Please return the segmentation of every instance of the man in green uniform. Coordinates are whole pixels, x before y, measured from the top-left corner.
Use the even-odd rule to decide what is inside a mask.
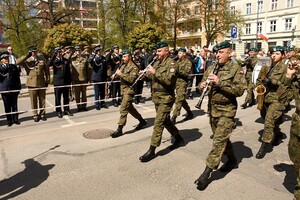
[[[81,47],[79,46],[75,46],[75,55],[71,57],[71,63],[72,81],[75,98],[75,99],[77,106],[77,110],[78,112],[83,111],[87,111],[86,105],[87,103],[87,84],[89,80],[89,72],[88,61],[86,57],[81,54]]]
[[[27,74],[27,81],[26,85],[27,85],[30,98],[31,102],[31,105],[33,116],[34,121],[37,122],[41,119],[41,120],[45,121],[47,120],[45,115],[46,113],[46,87],[48,86],[50,79],[50,74],[49,69],[47,66],[45,58],[41,55],[38,55],[37,47],[32,46],[28,48],[29,54],[18,59],[17,63],[24,68]]]
[[[176,83],[176,96],[175,107],[173,111],[173,115],[171,119],[171,120],[174,124],[176,123],[176,119],[180,114],[181,109],[182,107],[187,111],[186,116],[183,121],[189,120],[193,118],[193,114],[185,98],[187,89],[189,73],[192,67],[192,63],[186,58],[186,49],[181,47],[178,51],[178,56],[179,60],[177,61],[178,69],[178,75]]]
[[[230,58],[231,48],[231,44],[226,41],[216,45],[214,49],[216,52],[216,57],[217,61],[216,68],[210,66],[205,73],[201,83],[200,84],[200,89],[203,90],[207,85],[206,79],[210,81],[211,88],[208,95],[209,99],[210,121],[211,127],[213,134],[213,142],[212,149],[206,159],[206,167],[204,171],[195,182],[199,190],[204,190],[209,183],[209,178],[212,171],[217,169],[220,163],[223,153],[227,156],[228,160],[220,169],[221,172],[228,172],[237,167],[237,161],[235,157],[232,145],[229,138],[234,126],[234,119],[237,109],[237,97],[242,96],[244,91],[246,88],[246,81],[242,72],[242,68],[238,65],[233,63]]]
[[[152,80],[152,100],[155,105],[156,113],[154,124],[153,133],[151,138],[150,147],[146,153],[140,157],[140,162],[147,162],[155,158],[155,150],[161,143],[162,135],[164,127],[169,131],[171,135],[175,138],[174,143],[170,147],[170,149],[176,149],[184,144],[183,138],[179,135],[179,131],[174,124],[170,119],[170,114],[173,105],[175,101],[175,95],[174,91],[176,82],[177,74],[177,66],[175,61],[170,57],[168,44],[165,40],[156,45],[157,49],[157,53],[158,59],[152,66],[148,64],[146,76]]]
[[[135,118],[139,120],[139,124],[137,125],[135,129],[138,130],[142,129],[147,123],[142,117],[140,113],[135,109],[132,103],[135,94],[134,90],[131,86],[134,82],[138,76],[138,72],[139,70],[135,64],[133,63],[130,50],[126,49],[122,50],[123,54],[122,59],[125,63],[116,71],[115,75],[119,77],[120,79],[121,84],[122,100],[120,111],[120,118],[118,124],[119,125],[117,129],[113,134],[112,132],[111,137],[114,138],[124,135],[122,130],[125,125],[126,125],[127,117],[128,113],[129,113]],[[114,78],[116,77],[111,77]]]
[[[254,95],[254,91],[253,93],[254,87],[252,80],[252,76],[254,68],[257,63],[258,60],[257,55],[258,49],[256,48],[251,48],[249,51],[249,59],[248,57],[244,63],[243,61],[242,66],[245,67],[246,67],[246,72],[245,76],[247,83],[247,95],[245,99],[245,102],[240,106],[244,109],[248,107],[250,107],[255,104]]]
[[[282,83],[287,67],[284,62],[285,48],[281,46],[275,46],[271,51],[272,55],[271,56],[272,61],[273,61],[271,66],[266,68],[266,78],[262,79],[262,69],[259,75],[257,81],[257,85],[264,85],[267,92],[264,94],[263,107],[261,111],[261,115],[264,120],[264,131],[261,138],[262,142],[261,146],[256,156],[257,159],[261,159],[265,156],[266,152],[266,147],[272,142],[273,145],[278,145],[283,136],[279,129],[280,121],[286,105],[278,101],[278,97],[277,92],[278,88]]]

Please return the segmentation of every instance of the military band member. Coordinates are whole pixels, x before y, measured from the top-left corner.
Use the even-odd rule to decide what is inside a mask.
[[[7,52],[3,52],[0,56],[0,89],[6,115],[8,126],[12,126],[13,123],[19,125],[20,123],[18,119],[18,101],[19,90],[21,89],[20,72],[19,68],[14,64],[9,64],[9,53]],[[14,90],[11,93],[10,90]]]
[[[264,120],[264,131],[261,138],[262,142],[261,146],[256,156],[257,159],[261,159],[265,156],[266,152],[266,147],[272,142],[273,145],[278,145],[283,137],[283,135],[280,131],[279,126],[281,122],[280,121],[286,105],[278,101],[278,97],[277,92],[278,88],[282,83],[283,78],[285,75],[286,69],[287,67],[284,62],[285,52],[285,48],[281,46],[275,46],[271,51],[272,55],[271,56],[272,62],[271,66],[266,68],[266,78],[262,79],[261,75],[263,70],[261,70],[257,80],[257,85],[263,85],[266,89],[266,93],[264,94],[263,107],[261,111],[261,115]]]
[[[156,45],[157,49],[156,55],[158,56],[158,60],[152,66],[148,64],[147,69],[146,77],[152,79],[152,100],[155,105],[156,113],[155,121],[149,149],[145,154],[140,157],[140,162],[147,162],[155,158],[155,149],[160,146],[162,137],[163,129],[166,128],[174,138],[174,143],[170,147],[170,149],[175,149],[183,145],[184,145],[184,141],[175,125],[171,122],[170,118],[170,114],[173,105],[175,101],[175,93],[174,93],[177,75],[176,71],[177,67],[176,62],[170,57],[169,52],[169,47],[167,41],[162,41]]]
[[[135,95],[136,93],[134,100],[135,104],[143,103],[145,102],[143,98],[142,97],[144,81],[143,79],[140,79],[136,84],[134,88],[135,88]],[[139,71],[143,71],[145,68],[145,62],[143,57],[141,56],[141,52],[138,50],[136,50],[134,54],[133,62],[138,66]]]
[[[247,82],[247,95],[245,99],[245,102],[240,106],[244,109],[248,107],[250,107],[255,104],[254,94],[253,89],[254,91],[254,85],[252,81],[252,76],[254,68],[256,65],[258,60],[257,55],[258,49],[256,48],[250,48],[249,53],[248,51],[249,56],[246,60],[246,61],[241,64],[243,65],[241,66],[246,67],[246,73],[245,77]]]
[[[38,55],[38,51],[36,47],[33,46],[29,47],[29,54],[18,59],[18,64],[24,68],[27,74],[27,82],[26,84],[28,88],[29,96],[31,101],[31,105],[33,116],[34,121],[37,122],[41,119],[41,120],[45,121],[47,120],[46,115],[46,88],[50,81],[50,74],[49,69],[47,66],[45,58],[41,55],[42,54]]]
[[[77,112],[83,111],[87,111],[86,104],[87,106],[87,84],[89,80],[89,72],[88,61],[86,57],[81,54],[82,48],[79,46],[75,46],[75,52],[74,56],[71,57],[71,63],[72,81],[75,98],[75,99],[77,106]]]
[[[214,48],[216,52],[217,65],[217,69],[213,75],[212,72],[213,67],[209,67],[205,73],[202,81],[200,84],[200,89],[203,90],[207,85],[207,78],[211,84],[211,88],[208,95],[209,99],[209,103],[208,104],[210,112],[210,123],[213,134],[213,143],[212,148],[206,159],[206,167],[204,171],[195,182],[199,190],[204,190],[209,183],[209,178],[213,170],[217,169],[220,163],[223,153],[228,158],[227,162],[220,168],[220,172],[228,172],[237,167],[237,162],[230,138],[234,125],[234,119],[237,109],[237,97],[242,96],[246,86],[246,81],[243,74],[241,73],[242,69],[239,65],[233,63],[230,58],[231,48],[231,44],[225,41],[216,45]]]
[[[186,116],[183,121],[189,120],[193,118],[193,114],[185,98],[188,84],[188,78],[190,71],[192,67],[192,63],[185,57],[186,55],[186,49],[181,47],[178,51],[178,58],[179,58],[177,62],[178,68],[178,76],[176,82],[176,97],[175,106],[171,120],[174,124],[176,123],[176,119],[180,114],[181,109],[182,107],[187,111]]]
[[[128,49],[124,49],[122,53],[123,53],[122,59],[125,63],[116,71],[115,75],[119,77],[121,82],[122,101],[120,109],[120,117],[117,130],[113,133],[111,135],[112,139],[120,136],[123,135],[123,128],[126,124],[127,118],[128,113],[129,113],[135,118],[139,120],[139,124],[137,125],[135,129],[138,130],[142,129],[147,123],[142,117],[140,113],[135,109],[132,103],[135,94],[134,90],[131,86],[134,82],[137,79],[139,70],[137,66],[133,63],[130,50]]]

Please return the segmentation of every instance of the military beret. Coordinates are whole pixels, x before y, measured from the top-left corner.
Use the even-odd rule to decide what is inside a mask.
[[[8,52],[4,52],[0,54],[0,60],[2,60],[4,58],[9,57],[9,53]]]
[[[97,51],[102,50],[101,46],[99,45],[98,45],[94,47],[94,51]]]
[[[118,45],[114,45],[113,47],[112,45],[112,49],[119,49],[119,46]]]
[[[249,52],[250,51],[258,52],[258,48],[252,47],[254,48],[250,48]]]
[[[29,46],[27,49],[30,51],[37,51],[37,48],[34,46]]]
[[[164,47],[168,47],[168,42],[166,41],[163,41],[159,42],[157,45],[156,43],[156,48],[159,49]]]
[[[123,49],[122,52],[123,55],[127,54],[131,54],[131,51],[128,49]]]
[[[80,46],[76,46],[73,48],[77,51],[82,50],[82,47]]]
[[[282,52],[283,54],[285,52],[285,48],[282,46],[277,46],[273,48],[269,51],[272,53],[278,51]]]
[[[180,52],[186,52],[186,49],[184,48],[179,48],[178,51],[178,52],[182,51]]]
[[[216,52],[221,49],[227,48],[231,48],[231,46],[232,46],[230,42],[226,41],[222,42],[216,45],[215,45],[214,49],[215,47]]]

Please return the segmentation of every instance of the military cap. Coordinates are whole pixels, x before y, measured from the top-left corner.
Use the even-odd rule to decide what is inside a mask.
[[[34,51],[37,51],[37,48],[34,46],[30,46],[27,48],[30,52]]]
[[[94,50],[95,52],[101,50],[102,49],[100,45],[98,45],[94,47]]]
[[[277,46],[273,48],[269,51],[272,53],[277,51],[281,51],[279,52],[283,53],[285,52],[285,48],[282,46]]]
[[[123,49],[122,52],[123,55],[127,54],[131,54],[131,51],[128,49]]]
[[[252,47],[254,48],[250,48],[249,51],[251,51],[258,52],[258,48]]]
[[[214,46],[215,50],[216,53],[219,49],[220,50],[226,48],[231,48],[231,46],[232,46],[230,42],[226,41],[225,41],[223,42],[222,42]]]
[[[83,50],[82,49],[82,47],[80,46],[76,46],[73,48],[77,51]]]
[[[182,51],[180,52],[186,52],[186,49],[184,48],[179,48],[178,51],[178,52]]]
[[[119,49],[119,46],[118,45],[114,45],[113,44],[112,49]]]
[[[163,41],[159,42],[157,45],[156,43],[156,48],[159,49],[164,47],[168,47],[168,42],[166,41]]]
[[[9,53],[8,52],[4,52],[0,54],[0,60],[2,60],[4,58],[9,57]]]

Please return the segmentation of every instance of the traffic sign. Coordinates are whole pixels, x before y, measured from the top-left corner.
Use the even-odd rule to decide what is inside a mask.
[[[231,26],[231,38],[237,38],[237,34],[238,30],[237,32],[237,26]]]

